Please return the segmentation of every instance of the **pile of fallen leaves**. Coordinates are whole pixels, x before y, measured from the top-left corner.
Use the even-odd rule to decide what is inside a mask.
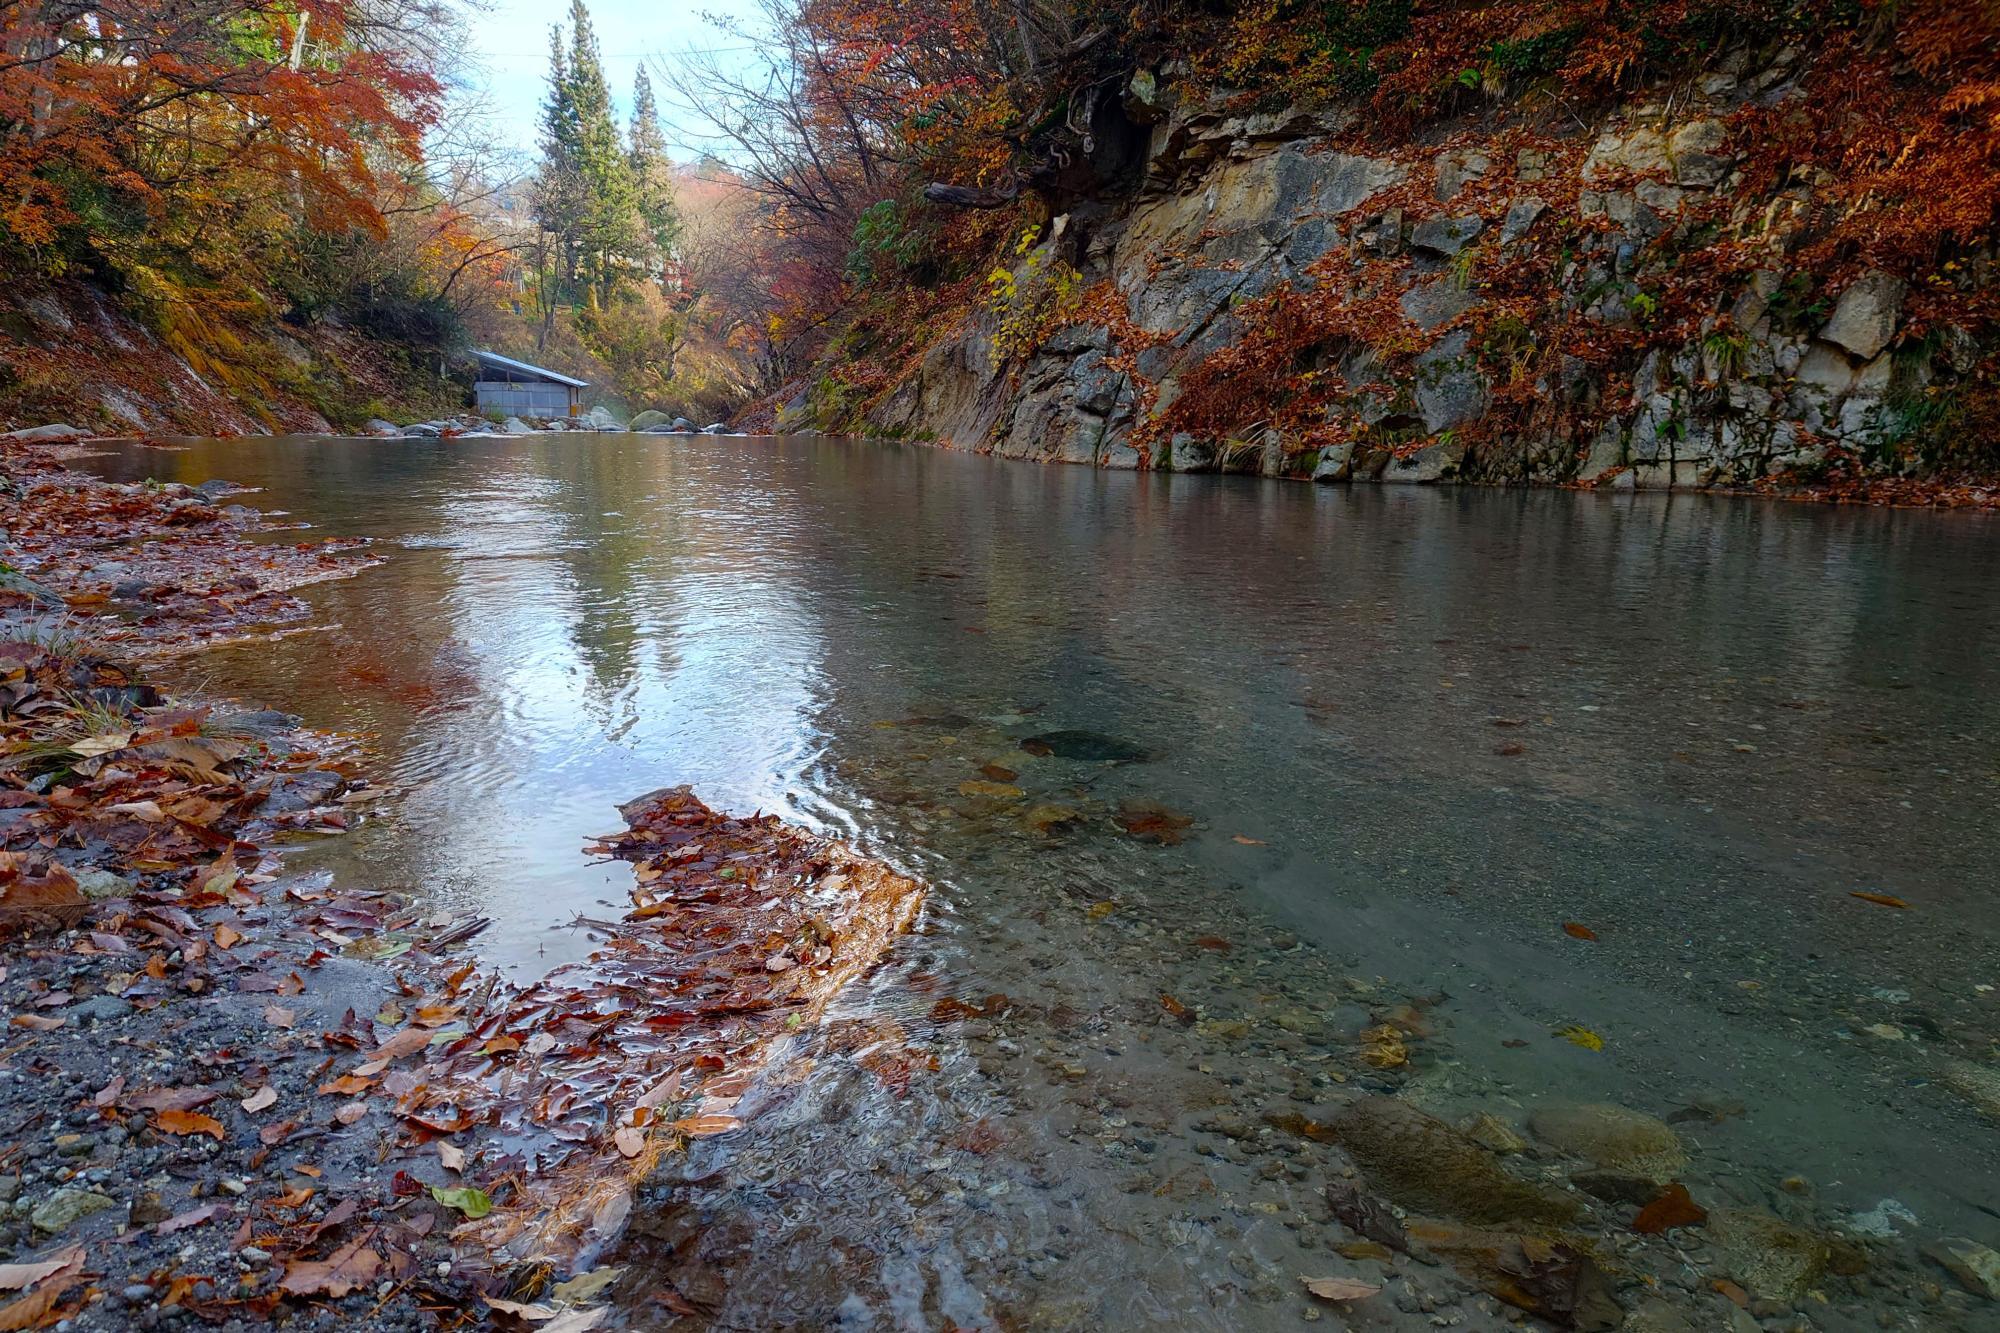
[[[632,1204],[632,1185],[662,1156],[696,1139],[735,1131],[737,1102],[780,1038],[817,1019],[830,996],[878,961],[894,937],[908,927],[923,899],[922,885],[831,841],[764,815],[736,817],[713,811],[683,787],[650,794],[620,809],[630,827],[596,847],[635,864],[634,906],[599,952],[521,989],[487,983],[471,996],[472,970],[464,968],[418,1007],[419,1022],[448,1023],[460,1034],[444,1044],[413,1036],[384,1047],[343,1076],[361,1086],[379,1078],[413,1132],[438,1138],[446,1161],[464,1160],[447,1139],[464,1130],[526,1146],[492,1167],[497,1178],[466,1212],[460,1247],[518,1265],[567,1266],[615,1238]],[[390,1070],[399,1050],[431,1052],[421,1069]]]
[[[374,563],[353,539],[322,539],[298,544],[257,539],[276,529],[263,515],[239,504],[222,503],[235,488],[221,481],[195,488],[177,483],[112,483],[71,470],[61,462],[75,447],[0,439],[0,525],[7,533],[4,576],[16,595],[49,609],[90,616],[93,641],[151,655],[167,655],[272,632],[275,627],[303,620],[309,610],[294,590],[323,580],[348,576]]]

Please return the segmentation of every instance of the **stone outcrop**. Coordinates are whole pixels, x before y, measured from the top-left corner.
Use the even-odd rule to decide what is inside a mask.
[[[1329,481],[1527,480],[1646,487],[1737,484],[1813,470],[1835,449],[1880,463],[1910,422],[1901,409],[1939,375],[1971,364],[1950,333],[1898,350],[1906,319],[1904,283],[1887,273],[1802,274],[1787,259],[1816,207],[1810,180],[1757,196],[1743,185],[1730,118],[1795,94],[1797,72],[1782,58],[1761,70],[1739,55],[1670,105],[1630,105],[1587,129],[1492,138],[1438,150],[1371,142],[1346,113],[1285,110],[1243,115],[1179,104],[1169,80],[1147,71],[1125,98],[1145,111],[1152,143],[1133,192],[1056,219],[1018,273],[1068,275],[1069,289],[1097,294],[1022,347],[1002,309],[971,311],[957,333],[931,344],[857,423],[816,412],[817,391],[802,392],[780,415],[779,428],[863,429],[1015,457],[1112,467],[1254,472]],[[1194,429],[1177,424],[1215,393],[1219,367],[1256,335],[1261,300],[1281,292],[1350,302],[1352,332],[1312,348],[1287,384],[1249,400],[1236,421]],[[1663,275],[1717,238],[1719,228],[1739,251],[1766,256],[1735,289],[1719,291],[1694,334],[1667,336],[1659,299]],[[1270,409],[1297,390],[1322,396],[1324,413],[1302,424]],[[1599,331],[1540,354],[1550,325]],[[1520,273],[1547,285],[1524,319]],[[1566,352],[1574,344],[1610,349],[1588,358]]]

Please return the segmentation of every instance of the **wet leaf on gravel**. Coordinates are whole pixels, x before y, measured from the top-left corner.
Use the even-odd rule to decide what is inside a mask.
[[[224,1140],[224,1131],[220,1122],[209,1116],[194,1111],[170,1109],[158,1112],[153,1121],[154,1126],[165,1133],[180,1136],[208,1134],[218,1141]]]
[[[484,1298],[488,1308],[531,1322],[542,1322],[555,1318],[560,1311],[549,1305],[523,1303],[490,1296]]]
[[[82,1246],[72,1246],[41,1261],[26,1263],[0,1264],[0,1290],[13,1291],[31,1287],[43,1279],[61,1270],[83,1257]]]
[[[246,1113],[256,1114],[276,1103],[278,1095],[275,1089],[267,1085],[259,1089],[248,1097],[243,1099],[240,1104]]]
[[[295,1011],[273,1005],[266,1008],[263,1015],[265,1022],[270,1026],[282,1029],[288,1029],[294,1026],[296,1019]]]
[[[551,1294],[557,1301],[573,1305],[595,1299],[624,1273],[624,1267],[606,1267],[589,1272],[555,1285],[551,1290]]]
[[[1702,1225],[1707,1219],[1707,1211],[1694,1202],[1685,1186],[1677,1181],[1666,1186],[1659,1195],[1641,1209],[1632,1222],[1632,1229],[1642,1234],[1659,1234],[1677,1227]]]
[[[452,1187],[432,1186],[430,1193],[435,1201],[444,1206],[456,1209],[472,1220],[485,1216],[492,1211],[492,1201],[486,1193],[476,1187],[466,1186]]]
[[[226,1204],[210,1203],[184,1212],[159,1223],[155,1229],[155,1235],[166,1236],[204,1223],[219,1215],[227,1215],[230,1210]]]
[[[1554,1035],[1582,1048],[1592,1051],[1603,1051],[1605,1044],[1604,1039],[1597,1033],[1583,1026],[1572,1024],[1556,1030]]]
[[[584,1333],[597,1327],[608,1314],[608,1309],[600,1307],[589,1311],[573,1310],[564,1313],[542,1327],[541,1333]]]
[[[1874,904],[1892,908],[1908,910],[1911,905],[1896,896],[1864,891],[1851,891],[1849,896]]]
[[[1301,1278],[1309,1293],[1318,1298],[1335,1302],[1344,1302],[1358,1300],[1373,1296],[1382,1289],[1380,1285],[1349,1278],[1330,1277],[1326,1278]]]
[[[214,940],[218,948],[225,950],[232,949],[245,938],[243,933],[225,923],[217,926],[214,933]]]
[[[294,1262],[289,1265],[280,1283],[282,1290],[298,1295],[324,1295],[337,1299],[369,1283],[381,1268],[382,1257],[368,1245],[371,1233],[357,1239],[324,1261]]]
[[[457,1146],[447,1142],[440,1141],[437,1146],[441,1165],[447,1170],[458,1172],[463,1170],[467,1159],[465,1151]]]

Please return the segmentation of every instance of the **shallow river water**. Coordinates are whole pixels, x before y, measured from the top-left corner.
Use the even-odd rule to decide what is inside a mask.
[[[589,951],[587,917],[624,903],[630,871],[580,854],[633,795],[684,782],[718,808],[772,810],[848,837],[933,884],[920,930],[753,1094],[752,1132],[710,1141],[644,1192],[615,1292],[635,1327],[692,1307],[726,1328],[1064,1329],[1505,1326],[1506,1312],[1443,1268],[1367,1257],[1328,1216],[1321,1189],[1345,1164],[1314,1124],[1363,1091],[1391,1092],[1455,1124],[1486,1112],[1515,1129],[1550,1101],[1613,1102],[1672,1121],[1690,1160],[1679,1176],[1706,1207],[1765,1211],[1877,1254],[1867,1272],[1811,1281],[1744,1316],[1767,1328],[1991,1328],[1995,1310],[1917,1252],[1943,1236],[2000,1243],[2000,522],[1975,516],[1836,510],[1724,498],[1306,485],[1036,467],[878,443],[611,436],[448,441],[229,440],[107,455],[89,466],[122,479],[238,480],[323,534],[372,537],[384,565],[311,591],[320,630],[182,663],[181,680],[370,736],[378,779],[402,792],[384,819],[299,855],[361,885],[406,887],[497,920],[479,944],[492,961],[528,973]],[[1710,1281],[1744,1265],[1740,1246],[1699,1230],[1605,1241],[1606,1264],[1648,1274],[1694,1329],[1740,1327]],[[1304,1296],[1301,1277],[1392,1275],[1390,1291],[1343,1309]],[[1527,1171],[1563,1178],[1545,1147]]]

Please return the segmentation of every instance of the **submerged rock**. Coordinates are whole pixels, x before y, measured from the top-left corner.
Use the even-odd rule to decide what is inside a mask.
[[[1671,1179],[1687,1162],[1686,1152],[1674,1131],[1655,1117],[1610,1103],[1547,1105],[1536,1109],[1529,1117],[1529,1130],[1537,1139],[1569,1155],[1585,1159],[1598,1166],[1647,1176],[1659,1184]]]
[[[1970,1240],[1955,1238],[1936,1243],[1926,1248],[1925,1253],[1946,1269],[1969,1291],[1990,1301],[2000,1301],[2000,1253]]]
[[[1449,1124],[1393,1097],[1370,1097],[1351,1105],[1333,1121],[1339,1144],[1363,1167],[1372,1183],[1395,1202],[1412,1209],[1481,1224],[1562,1223],[1574,1219],[1580,1207],[1576,1199],[1516,1178],[1505,1171],[1491,1153]]]
[[[1719,1267],[1755,1295],[1795,1302],[1825,1270],[1831,1253],[1827,1241],[1818,1234],[1761,1211],[1749,1209],[1719,1209],[1709,1213],[1708,1231],[1719,1252]]]
[[[1073,760],[1121,763],[1141,763],[1150,759],[1150,752],[1135,744],[1103,734],[1084,730],[1062,730],[1029,737],[1021,742],[1021,748],[1031,753]]]

